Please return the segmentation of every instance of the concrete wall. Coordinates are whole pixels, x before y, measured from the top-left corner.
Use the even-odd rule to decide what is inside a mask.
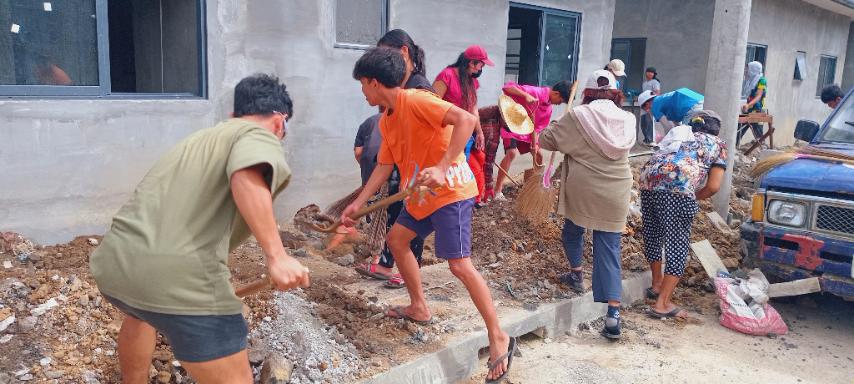
[[[279,220],[289,220],[297,208],[313,202],[325,205],[359,185],[358,168],[352,157],[352,141],[359,123],[375,111],[365,103],[357,82],[351,78],[352,65],[363,51],[334,48],[333,0],[299,1],[254,0],[250,2],[207,1],[208,100],[3,99],[0,103],[0,181],[0,230],[16,231],[43,243],[65,241],[78,234],[103,233],[113,213],[122,205],[152,163],[182,137],[227,117],[230,111],[232,86],[244,76],[256,72],[276,72],[287,84],[295,103],[295,115],[289,125],[289,135],[285,143],[287,158],[294,172],[293,182],[275,204]],[[391,5],[391,28],[406,28],[427,53],[428,76],[433,76],[469,44],[483,44],[497,65],[486,70],[482,78],[481,105],[496,100],[503,76],[508,1],[497,0],[455,1],[450,0],[414,1],[392,0]],[[591,2],[580,0],[536,0],[531,4],[582,12],[581,78],[607,61],[613,21],[614,0]]]
[[[768,45],[765,74],[769,89],[767,101],[769,111],[773,114],[776,131],[774,136],[776,144],[784,145],[793,143],[794,126],[799,119],[810,119],[821,122],[829,115],[830,111],[816,95],[820,55],[828,55],[837,57],[835,82],[841,83],[848,44],[850,21],[848,17],[840,15],[798,0],[753,0],[748,38],[748,42]],[[793,80],[796,51],[804,51],[807,55],[807,78],[802,81]]]
[[[685,87],[702,92],[705,87],[708,54],[714,10],[714,1],[702,0],[617,0],[613,33],[613,38],[647,38],[645,65],[655,67],[661,80],[663,92]]]
[[[846,53],[846,58],[844,62],[843,78],[841,85],[844,92],[848,92],[854,85],[854,22],[852,22],[849,30]]]

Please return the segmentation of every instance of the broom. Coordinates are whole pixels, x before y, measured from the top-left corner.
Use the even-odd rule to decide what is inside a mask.
[[[536,154],[532,150],[533,164],[533,168],[526,171],[526,175],[523,186],[518,196],[517,201],[516,209],[519,214],[532,222],[540,222],[546,219],[547,215],[552,209],[554,205],[554,191],[549,182],[547,186],[545,181],[550,179],[554,158],[557,152],[555,151],[550,155],[549,166],[544,170],[542,164],[538,164],[536,158]],[[574,99],[578,83],[576,80],[571,87],[569,99],[567,105],[566,114],[570,111]],[[537,140],[537,132],[532,133],[532,146],[536,146]]]
[[[537,168],[535,173],[526,181],[521,190],[517,202],[516,209],[519,214],[531,222],[536,223],[543,221],[553,209],[556,189],[551,186],[551,174],[555,157],[557,151],[553,151],[550,156],[548,167],[542,167]]]
[[[759,161],[751,170],[749,175],[754,178],[758,178],[776,167],[797,159],[809,159],[830,162],[835,162],[854,165],[854,157],[841,153],[810,147],[800,148],[797,152],[785,152],[771,155]]]

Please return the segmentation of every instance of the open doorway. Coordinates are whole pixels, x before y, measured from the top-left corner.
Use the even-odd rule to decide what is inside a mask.
[[[626,76],[620,79],[622,91],[630,98],[640,94],[643,80],[644,82],[645,62],[646,38],[613,38],[611,48],[611,59],[619,59],[623,61],[625,65]]]
[[[561,80],[574,81],[577,76],[578,55],[581,17],[579,13],[557,10],[516,3],[511,3],[509,10],[505,80],[524,84],[550,86]]]

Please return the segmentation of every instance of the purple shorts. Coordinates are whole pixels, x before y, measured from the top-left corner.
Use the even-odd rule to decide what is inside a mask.
[[[471,256],[471,223],[474,206],[474,198],[472,198],[443,206],[424,219],[420,220],[414,219],[404,207],[395,222],[413,231],[421,238],[425,238],[431,233],[435,231],[435,256],[444,259],[457,259]]]

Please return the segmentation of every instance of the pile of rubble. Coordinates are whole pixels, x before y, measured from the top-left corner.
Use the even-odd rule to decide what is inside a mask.
[[[455,331],[454,326],[439,319],[430,327],[384,318],[379,298],[344,287],[360,278],[349,267],[370,257],[370,249],[361,241],[349,241],[327,252],[324,237],[304,227],[282,230],[282,241],[292,255],[306,261],[328,260],[333,277],[314,280],[311,288],[285,293],[266,292],[245,299],[251,332],[250,360],[258,380],[265,360],[285,367],[294,383],[350,382],[406,361],[413,354],[439,349],[444,335]],[[97,236],[79,237],[66,244],[42,247],[15,233],[1,233],[0,244],[0,350],[9,351],[0,355],[0,384],[14,380],[59,383],[110,383],[119,381],[116,341],[122,315],[103,300],[88,272],[88,256],[101,239]],[[543,224],[532,225],[517,218],[513,210],[513,188],[504,192],[512,200],[493,202],[476,211],[473,220],[473,261],[503,303],[527,308],[576,295],[558,281],[558,276],[569,269],[561,243],[562,218],[554,214]],[[702,212],[695,218],[692,241],[709,240],[729,268],[739,267],[741,258],[737,224],[748,215],[753,185],[745,170],[755,159],[738,155],[731,206],[731,227],[709,218],[710,202],[701,202]],[[627,273],[649,269],[643,255],[639,205],[634,192],[630,217],[622,238],[623,268]],[[264,274],[263,257],[257,244],[249,241],[232,254],[230,262],[235,285],[246,284]],[[151,372],[153,383],[192,383],[163,340],[159,340]],[[702,291],[710,288],[703,267],[693,257],[688,264],[683,286],[691,287],[697,296],[709,296]],[[320,209],[314,206],[300,212],[304,219],[322,221]],[[432,239],[426,240],[425,265],[443,262],[432,256]],[[584,256],[588,283],[592,258],[589,234]],[[403,354],[401,346],[416,346]],[[636,171],[642,163],[633,164]]]

